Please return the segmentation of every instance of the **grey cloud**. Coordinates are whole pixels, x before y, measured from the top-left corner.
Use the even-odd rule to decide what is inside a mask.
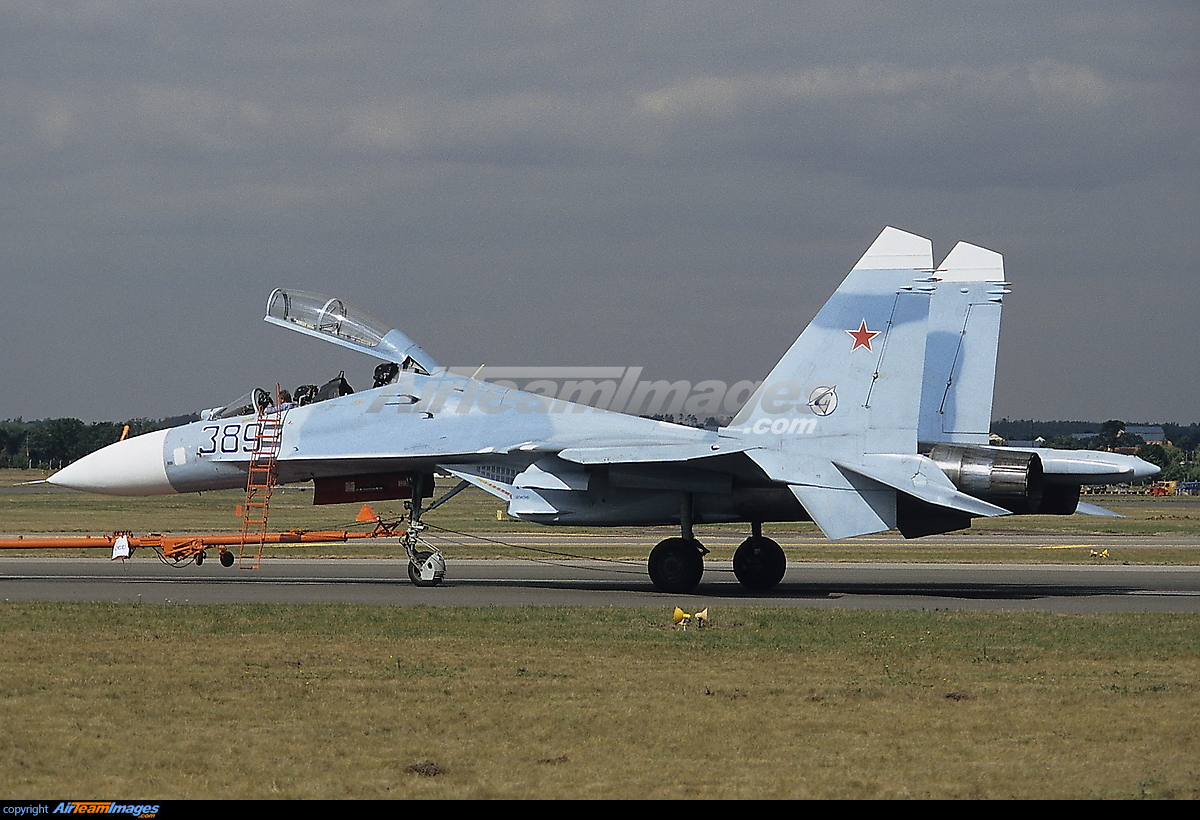
[[[1198,309],[1192,245],[1200,227],[1197,194],[1198,10],[1193,3],[1107,4],[663,3],[273,3],[248,5],[25,2],[0,10],[0,268],[6,301],[21,307],[0,331],[0,345],[29,352],[5,365],[0,417],[165,415],[214,404],[257,383],[337,366],[342,358],[260,325],[261,301],[276,284],[338,291],[396,322],[442,360],[524,364],[643,364],[663,378],[760,378],[885,223],[930,235],[939,254],[963,238],[1004,252],[1017,287],[1006,315],[998,414],[1107,415],[1186,416],[1200,401],[1194,379],[1181,389],[1166,370],[1147,386],[1153,405],[1111,395],[1112,374],[1145,379],[1141,324],[1099,325],[1097,318],[1146,317],[1145,298],[1167,299],[1173,321],[1155,329],[1170,350],[1187,346]],[[1041,370],[1074,361],[1081,387],[1067,391]],[[235,367],[244,344],[269,349],[268,364]],[[1131,342],[1095,353],[1115,332]]]

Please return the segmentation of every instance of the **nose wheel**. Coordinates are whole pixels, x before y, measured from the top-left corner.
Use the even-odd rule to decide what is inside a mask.
[[[408,567],[409,580],[417,587],[430,587],[439,585],[444,577],[446,562],[440,553],[425,551],[417,551],[409,562]]]

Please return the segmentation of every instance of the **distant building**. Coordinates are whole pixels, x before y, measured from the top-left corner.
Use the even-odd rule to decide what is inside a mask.
[[[1147,444],[1157,444],[1170,447],[1170,443],[1166,438],[1164,430],[1161,426],[1135,425],[1127,425],[1122,432],[1140,437]],[[1081,441],[1100,436],[1100,432],[1070,433],[1073,438]]]
[[[1170,442],[1166,439],[1164,429],[1160,426],[1128,425],[1125,429],[1126,433],[1138,436],[1147,444],[1158,444],[1164,446],[1169,446]]]

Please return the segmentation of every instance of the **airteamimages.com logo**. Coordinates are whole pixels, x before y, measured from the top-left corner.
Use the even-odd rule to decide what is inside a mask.
[[[726,424],[753,398],[757,406],[752,409],[766,415],[801,414],[829,416],[836,407],[835,385],[823,384],[803,385],[785,380],[773,381],[764,387],[762,381],[741,380],[732,384],[717,379],[697,382],[643,379],[643,367],[453,367],[438,370],[419,382],[412,373],[404,372],[376,397],[366,412],[428,413],[481,411],[487,413],[580,413],[592,408],[640,416],[684,418],[692,417],[702,424],[709,421]],[[762,424],[748,432],[767,432]],[[472,377],[476,380],[466,384],[462,377]],[[523,391],[518,397],[511,390]]]
[[[160,811],[161,803],[132,803],[113,801],[60,801],[43,803],[13,803],[5,804],[0,814],[15,817],[33,817],[52,814],[60,815],[67,814],[98,814],[121,815],[139,818],[156,818]]]

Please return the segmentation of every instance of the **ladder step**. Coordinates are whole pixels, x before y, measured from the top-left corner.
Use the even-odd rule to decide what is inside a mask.
[[[245,503],[242,508],[242,536],[237,565],[242,569],[258,569],[265,544],[270,500],[273,488],[277,482],[277,456],[281,446],[283,421],[282,416],[263,416],[258,417],[258,436],[248,463]]]

